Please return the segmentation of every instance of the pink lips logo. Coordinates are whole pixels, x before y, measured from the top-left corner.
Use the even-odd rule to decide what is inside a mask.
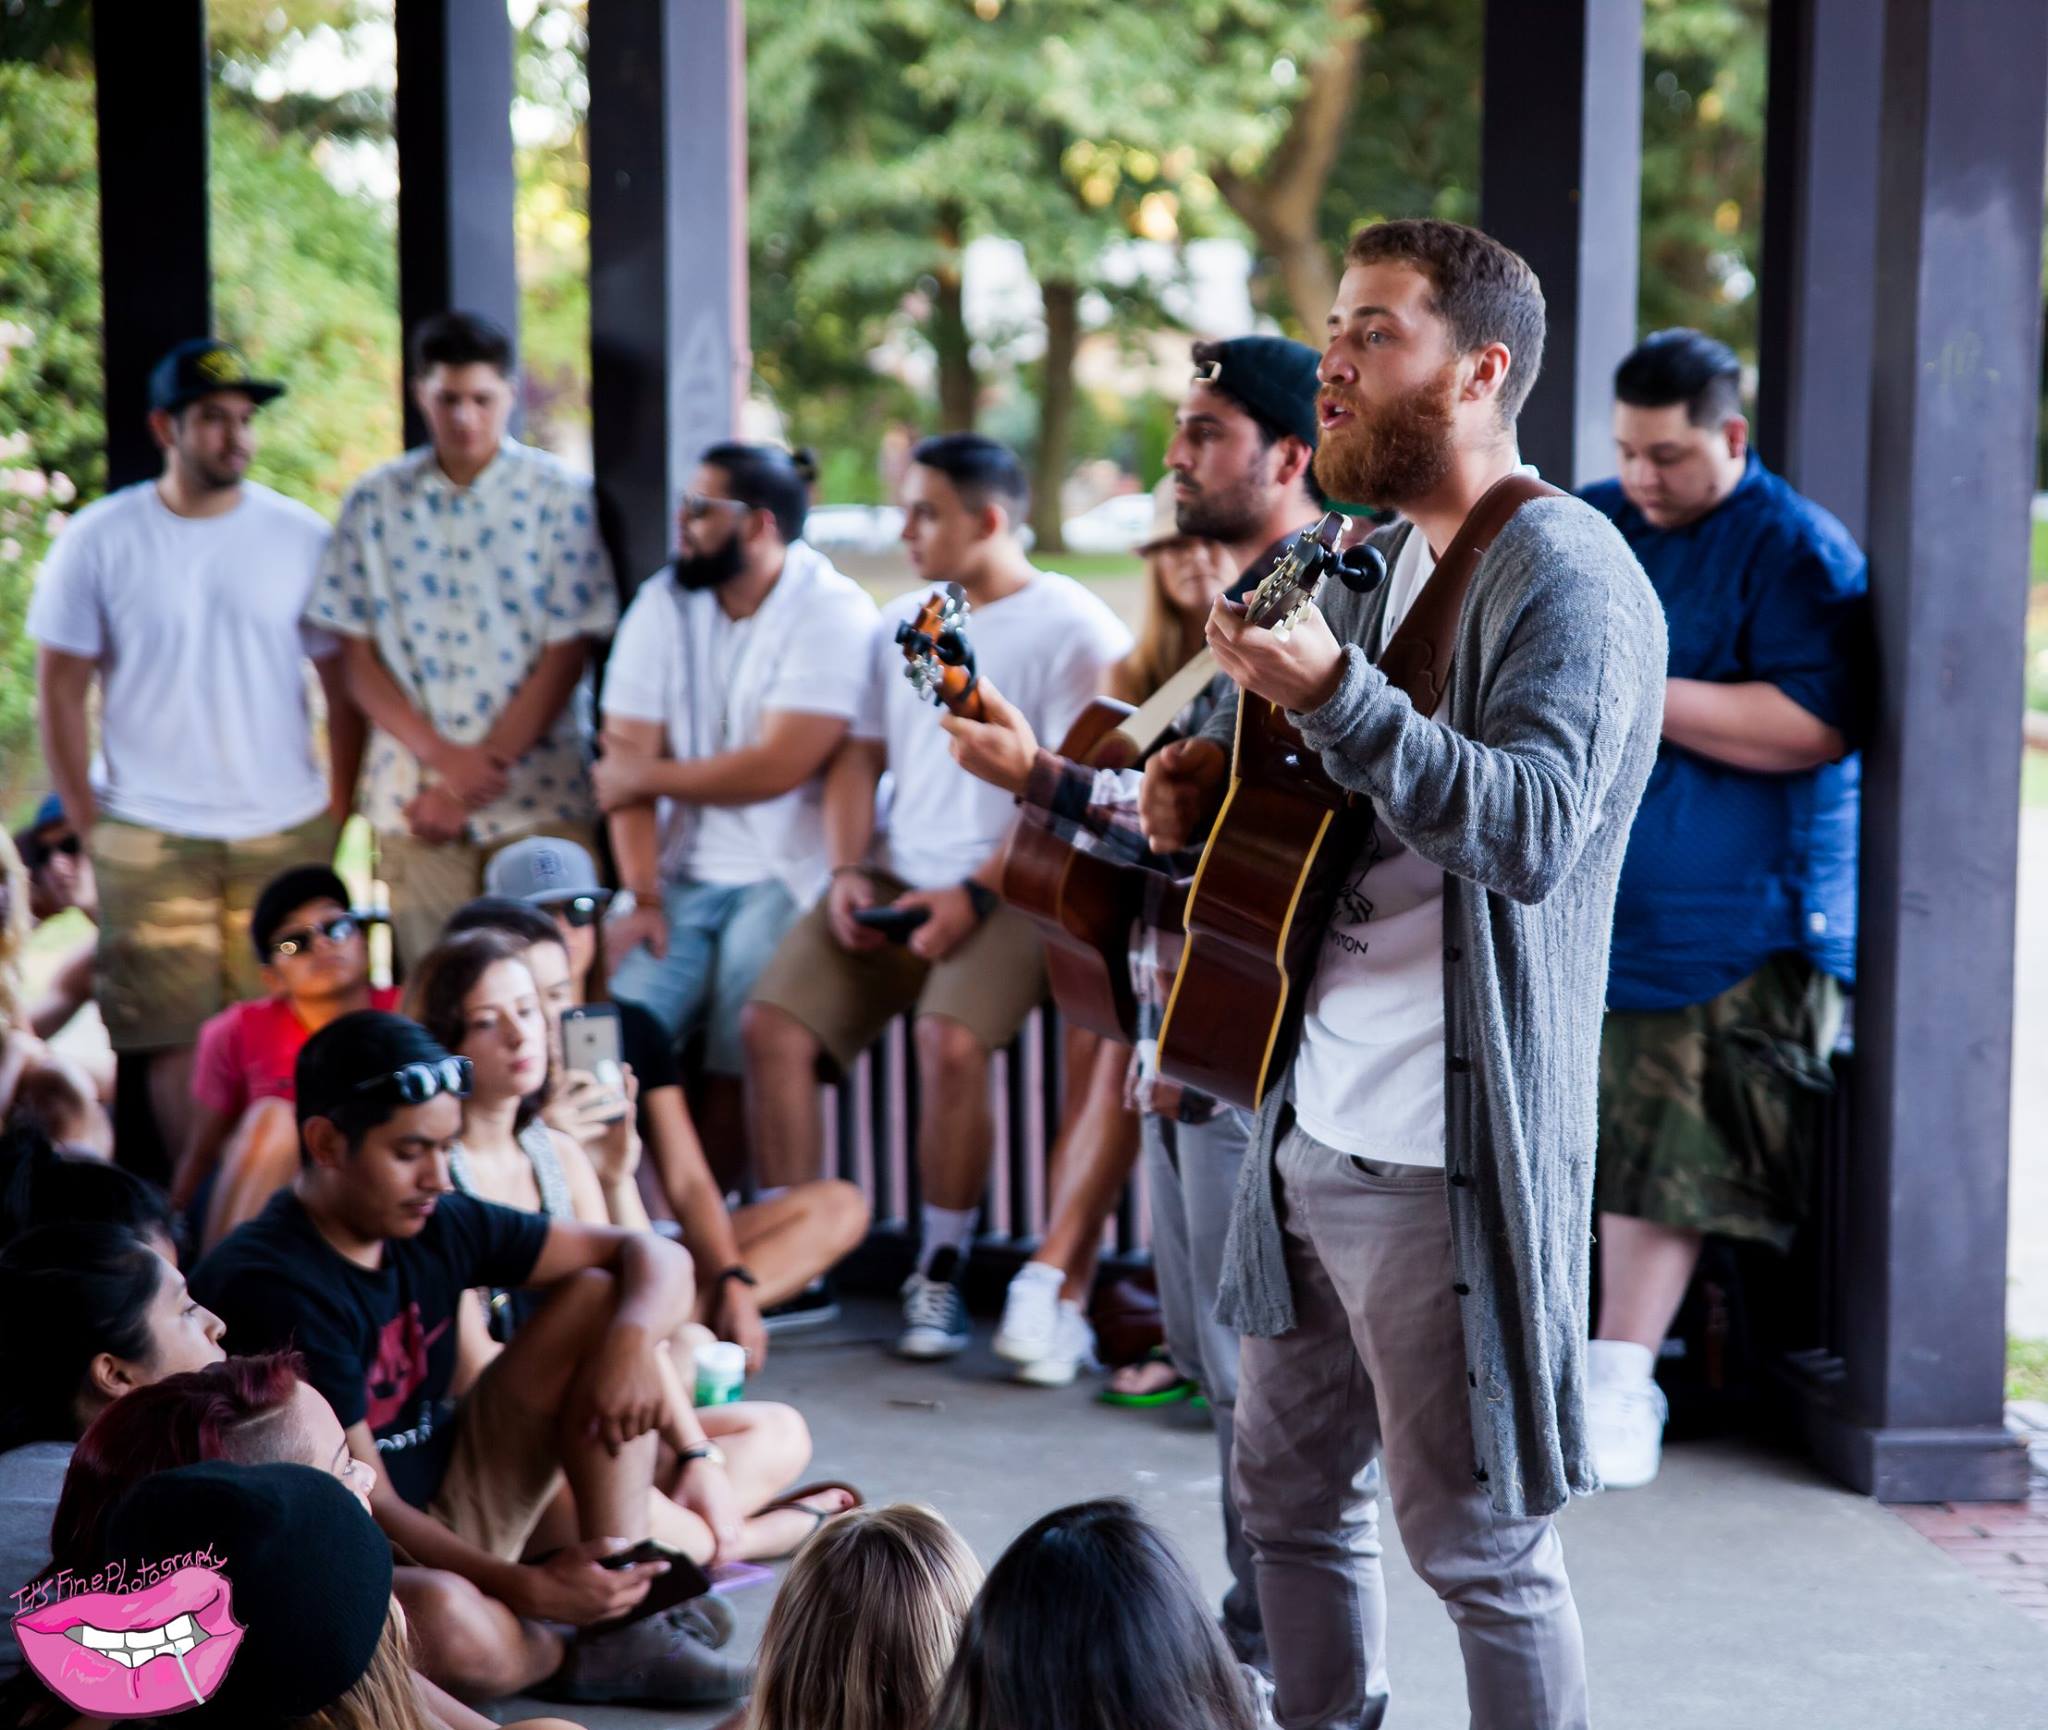
[[[213,1568],[192,1565],[138,1591],[85,1593],[14,1617],[14,1629],[26,1662],[53,1693],[86,1717],[167,1716],[205,1702],[219,1690],[246,1631],[234,1618],[229,1581]]]

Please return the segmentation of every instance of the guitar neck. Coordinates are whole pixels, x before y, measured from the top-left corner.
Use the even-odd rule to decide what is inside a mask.
[[[1213,679],[1219,670],[1211,652],[1206,647],[1172,676],[1143,704],[1129,715],[1114,731],[1128,741],[1134,754],[1141,756],[1152,748],[1181,712]]]

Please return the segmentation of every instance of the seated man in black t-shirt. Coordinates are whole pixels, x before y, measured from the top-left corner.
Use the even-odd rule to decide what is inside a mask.
[[[468,1069],[410,1020],[365,1010],[339,1018],[305,1044],[294,1073],[303,1165],[297,1179],[202,1261],[191,1280],[246,1352],[293,1347],[344,1425],[351,1451],[379,1474],[372,1510],[394,1544],[427,1572],[402,1593],[422,1649],[422,1670],[452,1692],[485,1697],[523,1691],[548,1678],[557,1697],[692,1703],[733,1697],[744,1675],[669,1616],[600,1629],[646,1600],[666,1562],[607,1568],[602,1561],[648,1537],[650,1488],[659,1478],[726,1543],[740,1523],[736,1493],[667,1363],[663,1344],[690,1312],[695,1286],[688,1254],[660,1238],[504,1209],[451,1192],[447,1155],[458,1134]],[[481,1285],[552,1288],[549,1301],[459,1401],[451,1398],[462,1292]],[[539,1561],[522,1560],[535,1526],[566,1475],[583,1540]],[[547,1622],[582,1630],[565,1643]]]

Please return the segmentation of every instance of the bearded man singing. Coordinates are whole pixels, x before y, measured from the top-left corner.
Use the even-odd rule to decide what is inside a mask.
[[[1219,1312],[1245,1334],[1234,1470],[1286,1730],[1381,1725],[1389,1702],[1373,1464],[1381,1459],[1407,1555],[1444,1602],[1459,1632],[1474,1730],[1587,1725],[1582,1635],[1552,1516],[1572,1492],[1596,1489],[1584,1427],[1584,1353],[1598,1057],[1611,916],[1627,832],[1657,747],[1666,649],[1657,598],[1624,541],[1597,511],[1563,494],[1524,502],[1479,562],[1459,616],[1450,681],[1435,714],[1424,714],[1373,664],[1478,500],[1518,468],[1515,421],[1539,367],[1546,321],[1539,283],[1524,260],[1473,228],[1419,220],[1364,228],[1350,243],[1320,369],[1318,481],[1335,498],[1396,508],[1404,519],[1377,534],[1390,579],[1363,597],[1335,589],[1283,639],[1219,601],[1207,634],[1238,687],[1281,706],[1335,782],[1369,802],[1374,816],[1331,915],[1290,1074],[1267,1094],[1235,1204]],[[1148,766],[1140,815],[1158,851],[1183,847],[1212,816],[1228,776],[1233,702],[1192,741]]]

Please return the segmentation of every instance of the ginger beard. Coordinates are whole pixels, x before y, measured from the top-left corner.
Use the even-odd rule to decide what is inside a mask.
[[[1453,360],[1434,376],[1403,396],[1374,408],[1347,392],[1325,386],[1318,399],[1349,409],[1353,418],[1339,426],[1322,428],[1314,461],[1315,478],[1328,497],[1353,504],[1398,508],[1430,495],[1449,475],[1453,457],[1454,401],[1457,363]]]

